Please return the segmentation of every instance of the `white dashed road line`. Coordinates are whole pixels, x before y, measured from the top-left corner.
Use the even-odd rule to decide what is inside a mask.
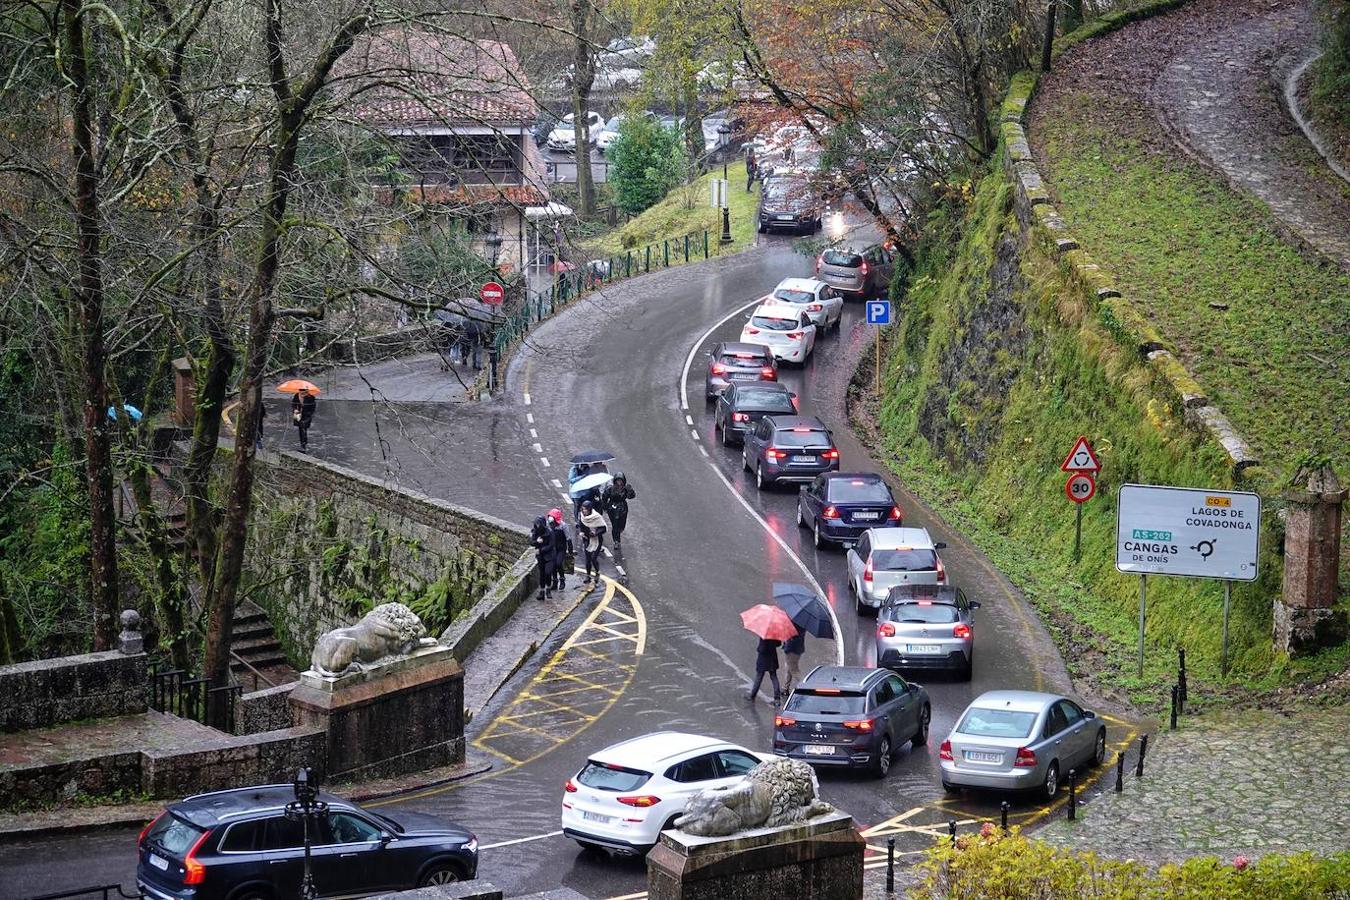
[[[536,841],[558,836],[564,833],[560,830],[543,834],[488,844],[480,845],[479,850],[481,851]]]
[[[550,464],[547,458],[543,456],[539,456],[540,460],[543,466],[546,468],[550,467]]]
[[[532,445],[533,450],[537,453],[542,453],[542,445],[537,442]]]
[[[555,488],[561,489],[562,485],[561,480],[555,478],[550,480]]]
[[[524,402],[527,406],[531,404],[531,397],[529,393],[523,393],[523,398]]]
[[[534,418],[532,413],[526,413],[526,419],[528,424],[534,424]]]

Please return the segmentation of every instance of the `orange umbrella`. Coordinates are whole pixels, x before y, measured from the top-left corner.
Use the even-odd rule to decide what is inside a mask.
[[[320,388],[308,381],[301,379],[291,379],[277,386],[277,391],[281,393],[296,394],[303,390],[316,395],[320,393]]]
[[[796,635],[797,629],[788,614],[779,607],[766,604],[758,604],[740,614],[743,625],[746,629],[763,638],[775,640],[785,640]]]

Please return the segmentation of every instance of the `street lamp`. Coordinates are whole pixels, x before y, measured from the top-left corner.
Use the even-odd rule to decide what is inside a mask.
[[[303,767],[298,770],[293,783],[294,792],[296,799],[285,806],[285,815],[289,820],[302,822],[304,838],[304,858],[303,877],[300,894],[301,900],[316,900],[318,895],[313,882],[311,863],[311,853],[312,837],[310,823],[320,817],[326,817],[328,810],[327,803],[318,800],[318,784],[311,776],[311,768]]]
[[[726,147],[729,141],[729,136],[733,131],[724,119],[718,124],[717,131],[719,138],[718,150],[722,153],[724,161],[724,181],[728,179],[728,165]]]
[[[490,264],[494,270],[497,266],[499,254],[503,244],[503,239],[500,233],[493,231],[484,236],[484,244],[488,251]]]

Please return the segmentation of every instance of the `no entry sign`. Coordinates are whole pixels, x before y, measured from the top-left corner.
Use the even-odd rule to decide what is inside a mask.
[[[491,281],[484,284],[480,289],[480,298],[484,303],[491,304],[495,304],[502,303],[504,299],[504,289],[502,285],[494,281]]]

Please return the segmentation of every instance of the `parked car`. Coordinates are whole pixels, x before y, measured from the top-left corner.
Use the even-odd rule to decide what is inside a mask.
[[[724,447],[742,443],[745,433],[754,427],[757,422],[766,415],[795,415],[797,411],[797,396],[785,386],[775,382],[754,382],[742,383],[734,382],[717,396],[714,411],[714,429]]]
[[[830,543],[854,541],[870,528],[882,525],[898,526],[902,524],[901,511],[885,481],[877,474],[832,472],[818,477],[800,490],[797,508],[797,522],[800,527],[812,529],[814,546],[820,550]]]
[[[147,897],[210,900],[298,897],[305,856],[302,823],[285,816],[285,805],[296,797],[290,784],[240,788],[193,796],[172,804],[143,829],[138,840],[137,885]],[[354,896],[404,890],[475,878],[478,862],[478,842],[473,834],[439,817],[409,812],[374,813],[336,796],[321,792],[318,799],[328,804],[328,817],[318,821],[312,840],[312,874],[321,897]]]
[[[660,833],[684,812],[688,799],[701,790],[729,785],[771,756],[755,753],[738,745],[704,736],[665,731],[622,741],[591,755],[577,773],[564,784],[560,822],[564,834],[588,849],[608,849],[624,855],[645,855],[658,840]]]
[[[817,417],[776,415],[761,417],[753,428],[743,433],[742,463],[745,470],[754,472],[757,487],[761,489],[781,481],[810,481],[823,472],[837,471],[840,464],[840,454],[834,443],[832,434]]]
[[[849,591],[854,595],[856,612],[862,613],[866,609],[879,609],[888,597],[891,588],[904,584],[946,584],[946,572],[937,551],[946,547],[944,542],[934,542],[925,528],[887,527],[868,529],[846,553],[846,566]]]
[[[576,151],[576,144],[573,115],[569,113],[563,117],[559,124],[548,133],[547,142],[548,149],[558,151]],[[587,113],[586,127],[583,131],[588,143],[591,143],[604,127],[605,121],[599,113],[592,111]]]
[[[823,206],[818,193],[808,179],[797,177],[774,177],[765,180],[759,199],[758,229],[761,234],[777,228],[788,229],[801,233],[810,233],[820,228],[822,223]]]
[[[804,363],[814,349],[817,329],[805,312],[791,305],[774,302],[766,302],[758,305],[749,316],[741,334],[741,342],[762,344],[768,346],[776,359],[798,363]]]
[[[621,113],[608,120],[596,137],[595,146],[600,152],[605,153],[619,136],[619,130],[624,117]]]
[[[924,689],[887,670],[859,667],[817,666],[793,690],[780,714],[775,716],[774,753],[818,766],[867,767],[877,778],[886,776],[897,748],[907,741],[916,748],[927,744],[931,715],[930,698]]]
[[[1101,765],[1106,755],[1106,727],[1098,716],[1065,696],[1025,691],[990,691],[976,698],[965,710],[954,729],[940,747],[941,778],[944,789],[952,793],[964,787],[1000,790],[1034,790],[1047,799],[1054,798],[1060,783],[1070,769]]]
[[[832,287],[819,279],[790,277],[779,282],[767,300],[793,305],[804,311],[820,331],[840,327],[844,298]]]
[[[877,665],[899,671],[922,669],[955,671],[965,680],[970,680],[973,670],[974,628],[973,613],[981,604],[977,601],[970,601],[962,590],[950,585],[924,585],[904,584],[891,589],[879,613],[875,639]]]
[[[597,65],[602,65],[614,68],[641,67],[656,50],[656,43],[651,37],[631,35],[612,39],[608,42],[603,50],[599,51],[596,56]]]
[[[751,383],[776,382],[778,377],[776,361],[767,345],[737,342],[722,342],[715,345],[708,355],[709,361],[705,379],[705,397],[711,400],[733,383]]]
[[[862,299],[886,295],[893,272],[893,252],[882,244],[860,245],[846,242],[823,249],[816,263],[816,276],[844,295]]]

